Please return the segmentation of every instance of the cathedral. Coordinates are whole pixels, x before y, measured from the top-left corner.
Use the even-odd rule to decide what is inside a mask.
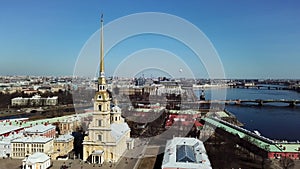
[[[130,137],[130,128],[121,116],[121,109],[117,106],[110,107],[111,100],[107,91],[107,86],[104,71],[103,30],[103,19],[101,16],[101,29],[100,62],[100,71],[98,81],[98,88],[96,93],[94,97],[94,109],[92,121],[89,125],[88,130],[88,136],[85,136],[83,143],[83,160],[92,163],[97,164],[101,164],[104,162],[110,162],[115,163],[120,159],[127,149],[131,149],[133,145],[133,141]]]

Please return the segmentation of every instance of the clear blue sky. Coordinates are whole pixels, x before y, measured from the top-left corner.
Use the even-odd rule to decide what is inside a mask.
[[[72,75],[75,63],[80,50],[91,35],[99,29],[99,18],[101,13],[105,13],[105,23],[108,23],[120,17],[139,12],[160,12],[172,14],[183,18],[194,24],[207,35],[217,50],[224,66],[226,77],[231,78],[300,78],[300,71],[299,67],[300,61],[300,2],[296,0],[292,1],[286,1],[268,0],[264,1],[256,0],[232,0],[208,1],[193,0],[189,1],[177,0],[121,0],[117,1],[99,0],[93,0],[87,1],[75,0],[0,0],[0,75]],[[113,72],[114,60],[107,58],[106,71]]]

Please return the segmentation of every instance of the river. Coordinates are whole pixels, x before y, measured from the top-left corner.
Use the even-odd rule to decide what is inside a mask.
[[[271,104],[267,104],[263,106],[251,105],[226,105],[226,109],[235,115],[239,121],[243,123],[245,128],[251,131],[258,130],[262,135],[272,139],[293,141],[300,140],[300,104],[295,107],[290,107],[285,103],[273,103]],[[206,100],[210,100],[213,92],[217,94],[226,92],[226,100],[245,99],[250,100],[261,99],[273,99],[300,100],[300,93],[293,91],[283,90],[251,89],[225,88],[220,89],[206,89],[205,92]],[[195,91],[196,95],[199,96],[199,91]],[[214,97],[214,99],[221,99],[223,98]]]

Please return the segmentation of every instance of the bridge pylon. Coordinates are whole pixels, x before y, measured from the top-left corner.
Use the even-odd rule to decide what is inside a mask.
[[[292,101],[289,103],[289,107],[295,107],[296,106],[296,102],[294,101]]]

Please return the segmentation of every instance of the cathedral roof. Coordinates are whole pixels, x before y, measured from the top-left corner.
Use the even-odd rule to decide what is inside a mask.
[[[111,134],[112,136],[116,141],[117,142],[126,135],[127,132],[131,130],[130,129],[127,123],[112,123],[111,126]]]

